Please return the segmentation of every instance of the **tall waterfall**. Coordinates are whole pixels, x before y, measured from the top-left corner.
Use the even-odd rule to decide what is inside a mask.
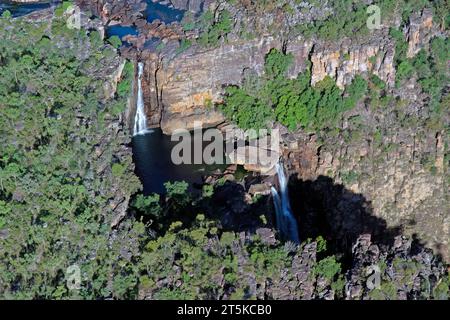
[[[295,243],[299,243],[299,237],[297,223],[296,219],[294,218],[290,204],[288,192],[288,183],[282,163],[277,163],[276,168],[280,189],[280,195],[274,187],[271,188],[272,198],[273,196],[274,205],[276,213],[276,220],[277,226],[281,235],[284,239],[289,240]]]
[[[142,88],[142,78],[144,69],[144,65],[141,61],[138,64],[138,89],[137,102],[136,113],[135,117],[133,134],[136,135],[142,134],[146,133],[147,129],[147,121],[144,108],[144,100]]]

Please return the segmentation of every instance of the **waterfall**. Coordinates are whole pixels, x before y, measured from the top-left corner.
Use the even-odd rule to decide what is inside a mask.
[[[138,64],[138,89],[137,102],[136,113],[135,117],[133,135],[145,134],[147,131],[147,121],[145,112],[144,107],[144,100],[142,88],[142,78],[144,69],[144,65],[141,61]]]
[[[284,239],[289,240],[295,243],[299,243],[299,237],[297,223],[296,219],[294,218],[290,204],[288,190],[288,182],[285,174],[283,165],[281,163],[277,163],[276,168],[279,183],[280,191],[280,195],[274,187],[271,188],[272,195],[276,214],[276,220],[277,226],[281,235]]]

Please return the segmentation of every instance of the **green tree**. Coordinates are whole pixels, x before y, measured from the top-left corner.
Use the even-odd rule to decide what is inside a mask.
[[[113,47],[117,49],[122,45],[122,41],[121,40],[118,36],[114,35],[115,36],[111,36],[108,40],[108,41]]]

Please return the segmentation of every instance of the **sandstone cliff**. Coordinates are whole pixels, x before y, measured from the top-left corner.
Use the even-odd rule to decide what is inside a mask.
[[[389,227],[401,226],[406,234],[418,236],[443,255],[449,257],[449,228],[450,224],[446,182],[448,171],[444,158],[445,133],[428,128],[424,121],[428,116],[421,114],[427,99],[420,92],[418,84],[412,78],[407,87],[395,89],[395,44],[388,35],[388,29],[383,29],[375,32],[365,40],[344,39],[334,43],[315,40],[294,39],[288,42],[285,49],[294,55],[295,62],[288,75],[294,77],[305,69],[307,59],[312,63],[312,85],[328,76],[336,80],[338,86],[344,87],[358,74],[365,76],[373,73],[386,82],[388,91],[402,98],[404,107],[398,106],[391,110],[373,111],[363,103],[349,113],[339,129],[342,133],[335,137],[328,137],[326,141],[318,141],[316,136],[301,132],[297,136],[288,133],[284,134],[285,154],[300,179],[313,181],[322,176],[331,177],[357,194],[367,198],[374,216],[385,220]],[[143,55],[149,65],[147,75],[152,79],[146,100],[153,110],[149,115],[168,135],[178,128],[192,129],[194,121],[201,121],[204,127],[215,126],[225,119],[213,107],[214,103],[220,102],[225,86],[241,83],[246,72],[263,75],[264,57],[272,47],[282,49],[283,43],[280,39],[268,36],[257,39],[244,41],[236,39],[210,50],[193,47],[180,54],[176,54],[176,46],[169,41],[162,53]],[[340,203],[335,203],[331,194],[326,201],[327,217],[339,238],[362,230],[370,225],[370,221],[362,222],[361,212],[352,209],[353,196],[340,198]],[[404,36],[408,43],[408,56],[413,56],[422,48],[426,47],[431,37],[438,32],[431,19],[430,12],[425,11],[412,17]],[[374,135],[381,133],[382,141],[375,142]],[[361,121],[356,125],[351,119],[356,116]],[[409,125],[400,124],[408,118]],[[151,67],[157,60],[159,67]],[[258,171],[262,168],[252,168]]]
[[[202,121],[205,127],[214,126],[224,120],[217,111],[211,109],[211,105],[220,101],[226,85],[240,85],[246,72],[252,72],[259,75],[263,74],[265,57],[271,48],[281,49],[282,45],[281,41],[272,37],[266,37],[261,39],[246,41],[231,42],[210,50],[202,50],[194,47],[175,57],[172,50],[157,58],[161,60],[161,65],[156,75],[159,90],[161,91],[160,102],[163,107],[161,126],[165,133],[171,133],[180,126],[184,128],[192,128],[194,121]],[[292,78],[304,70],[308,58],[312,63],[312,85],[328,76],[336,80],[338,86],[343,87],[351,82],[355,75],[373,73],[377,75],[389,85],[394,84],[395,74],[395,69],[393,65],[394,45],[387,40],[379,41],[380,35],[376,34],[365,43],[353,43],[349,39],[337,44],[307,41],[300,38],[288,43],[286,51],[293,54],[295,62],[289,73]],[[146,61],[151,63],[156,57]]]

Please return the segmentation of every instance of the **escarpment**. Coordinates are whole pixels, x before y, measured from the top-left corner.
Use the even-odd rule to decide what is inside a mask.
[[[182,52],[177,51],[178,46],[177,41],[163,40],[164,48],[158,52],[143,51],[142,58],[150,65],[158,64],[158,69],[151,67],[148,71],[154,79],[148,92],[154,92],[147,99],[161,108],[161,127],[165,133],[170,133],[180,126],[191,129],[195,121],[201,121],[205,127],[214,126],[224,120],[212,106],[222,100],[225,87],[231,85],[241,85],[246,74],[255,74],[261,76],[264,72],[264,58],[271,48],[283,49],[287,53],[292,53],[294,62],[287,75],[295,77],[311,63],[311,84],[313,85],[327,77],[332,78],[341,89],[350,84],[356,75],[368,76],[374,74],[386,83],[389,89],[394,86],[396,72],[394,64],[395,50],[395,43],[388,33],[388,29],[384,28],[373,32],[366,40],[345,38],[339,41],[326,41],[299,37],[286,42],[272,36],[264,36],[252,40],[232,39],[215,48],[208,49],[193,46]],[[412,58],[421,48],[426,47],[431,37],[438,33],[427,10],[420,15],[413,16],[404,37],[408,42],[408,56]]]
[[[259,39],[245,42],[228,43],[210,50],[204,50],[192,48],[179,55],[175,55],[172,50],[158,54],[147,54],[145,61],[153,66],[157,60],[160,68],[149,67],[148,73],[155,73],[153,85],[148,91],[153,93],[148,99],[155,103],[155,97],[162,106],[161,127],[165,133],[171,133],[180,126],[184,128],[192,129],[195,121],[201,121],[204,127],[215,126],[224,120],[218,111],[214,110],[213,105],[221,101],[226,85],[241,85],[246,73],[253,73],[260,76],[264,73],[264,58],[271,48],[281,48],[282,44],[279,40],[272,37]],[[292,77],[305,70],[308,61],[312,61],[312,85],[328,76],[336,80],[338,86],[342,88],[353,80],[355,75],[373,73],[377,75],[389,85],[393,85],[395,77],[395,69],[393,65],[394,50],[393,44],[388,41],[369,40],[366,44],[358,45],[354,44],[350,41],[345,41],[339,44],[328,44],[324,42],[315,43],[299,39],[288,44],[285,51],[293,54],[295,62],[288,74]]]
[[[444,256],[449,257],[449,221],[446,182],[448,171],[445,161],[445,132],[425,125],[427,116],[422,113],[427,102],[414,79],[405,88],[395,88],[396,70],[395,64],[396,44],[388,29],[375,30],[366,40],[346,38],[338,41],[296,38],[285,43],[278,38],[267,36],[251,40],[232,39],[215,48],[207,49],[193,46],[182,52],[178,52],[176,42],[167,41],[163,50],[156,52],[143,52],[140,58],[146,62],[146,99],[152,124],[159,125],[167,135],[178,129],[193,129],[195,123],[200,123],[205,127],[213,127],[227,120],[215,106],[222,101],[225,88],[230,85],[241,85],[248,74],[264,76],[264,58],[272,47],[293,54],[294,62],[288,72],[288,77],[295,77],[310,67],[312,85],[328,77],[332,78],[340,88],[345,88],[358,74],[366,78],[376,74],[386,85],[385,91],[402,98],[403,109],[372,110],[364,101],[347,114],[343,122],[339,126],[340,134],[334,137],[328,136],[324,142],[315,135],[307,132],[287,133],[283,135],[284,154],[291,164],[292,172],[298,174],[299,179],[314,180],[321,176],[328,176],[342,183],[356,194],[364,195],[373,206],[373,216],[384,219],[389,227],[399,226],[407,235],[417,235]],[[429,46],[429,40],[440,33],[433,21],[428,10],[411,16],[408,26],[404,31],[408,57],[414,57],[420,50]],[[333,195],[329,195],[326,214],[338,237],[343,237],[361,227],[359,212],[351,209],[352,199],[341,198],[338,204],[334,202]],[[405,125],[402,121],[408,118],[411,123]]]
[[[194,300],[286,299],[363,300],[448,299],[450,294],[449,207],[448,190],[450,159],[449,57],[450,45],[446,23],[432,2],[399,9],[398,3],[412,4],[407,0],[343,1],[107,0],[75,0],[71,2],[20,5],[0,4],[0,69],[0,155],[0,296],[22,299],[183,299]],[[377,31],[362,30],[368,3],[384,5],[382,13],[394,11]],[[183,133],[182,142],[169,135],[179,129],[193,129],[195,124],[218,129]],[[70,287],[71,269],[80,272],[76,290]],[[230,157],[233,163],[220,164]]]
[[[397,98],[397,106],[390,104],[385,110],[374,110],[363,100],[355,109],[347,112],[343,120],[336,128],[337,135],[321,137],[310,132],[299,131],[292,133],[285,132],[282,138],[284,156],[299,179],[314,180],[321,176],[331,177],[357,194],[364,195],[372,205],[374,216],[384,219],[390,227],[401,226],[408,235],[416,234],[444,256],[449,256],[448,246],[449,222],[446,180],[448,176],[445,145],[446,133],[440,128],[427,124],[428,115],[425,107],[428,102],[427,97],[420,92],[420,86],[414,78],[401,88],[396,88],[396,41],[389,33],[389,28],[385,26],[379,30],[374,30],[365,38],[347,38],[331,41],[309,38],[297,37],[288,39],[265,34],[249,40],[232,34],[217,47],[205,48],[195,44],[180,51],[180,43],[169,36],[163,39],[160,48],[144,49],[143,38],[136,37],[130,41],[142,49],[122,48],[122,55],[145,63],[143,86],[146,109],[150,127],[161,127],[164,133],[169,134],[178,129],[193,129],[195,123],[201,123],[204,128],[216,126],[227,121],[215,105],[222,101],[226,86],[241,85],[248,75],[264,76],[264,62],[267,54],[273,47],[292,54],[294,61],[288,72],[288,76],[293,78],[310,67],[312,86],[330,76],[342,90],[359,74],[366,78],[376,75],[386,84],[385,92]],[[426,9],[411,15],[401,34],[406,44],[406,57],[413,58],[423,49],[428,49],[430,40],[437,35],[442,35],[442,30],[433,20],[430,10]],[[334,202],[334,195],[326,199],[327,216],[339,238],[359,227],[361,218],[357,210],[351,210],[351,198]],[[186,9],[186,3],[170,2],[175,7]],[[140,28],[147,31],[148,25]]]

